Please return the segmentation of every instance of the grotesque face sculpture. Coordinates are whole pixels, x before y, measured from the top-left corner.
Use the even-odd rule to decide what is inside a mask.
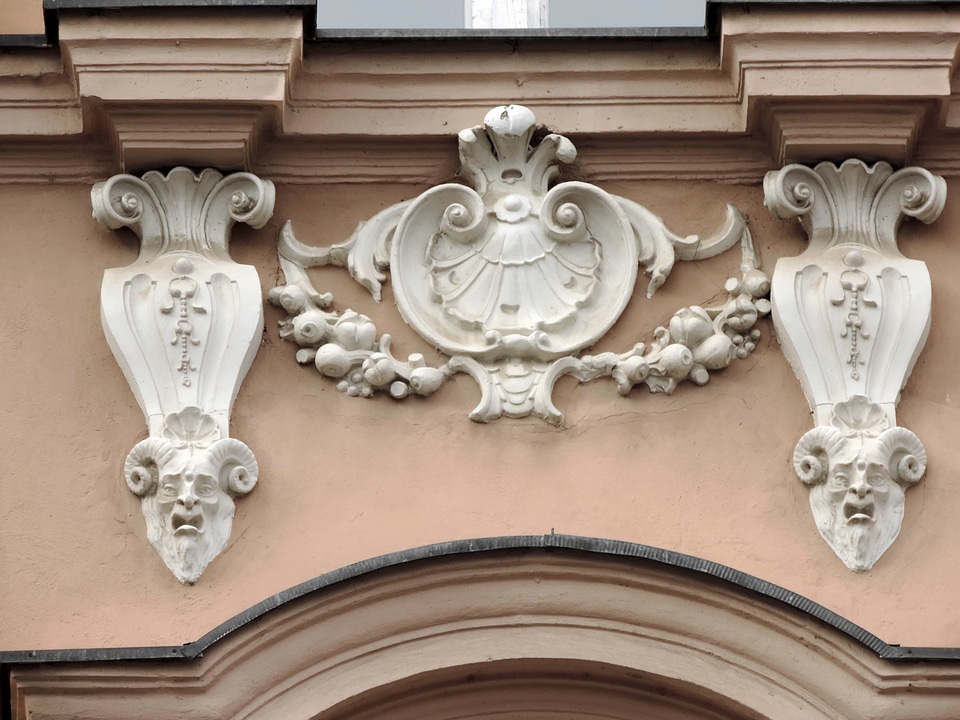
[[[155,501],[165,520],[167,531],[176,536],[195,538],[206,534],[207,517],[214,519],[223,514],[224,508],[233,515],[233,502],[220,486],[218,479],[188,460],[187,464],[175,474],[161,475],[155,497]]]
[[[904,511],[905,489],[919,480],[925,468],[925,452],[917,436],[904,428],[894,427],[875,434],[861,429],[844,433],[839,427],[818,427],[807,433],[798,444],[794,460],[799,477],[811,486],[810,503],[820,534],[849,568],[857,572],[869,570],[899,534]]]
[[[904,490],[894,479],[873,440],[869,447],[847,448],[846,455],[830,463],[826,480],[811,488],[810,500],[820,533],[840,557],[855,571],[868,570],[896,538],[900,530],[904,509]]]
[[[191,584],[197,580],[209,562],[221,552],[229,539],[235,508],[234,502],[221,483],[206,451],[177,451],[159,466],[157,488],[142,497],[142,507],[148,526],[148,538],[153,546],[181,582]]]
[[[128,457],[125,469],[128,485],[140,497],[150,542],[169,568],[183,584],[193,584],[209,563],[223,550],[229,540],[235,509],[234,498],[250,491],[256,483],[258,470],[256,460],[247,446],[236,439],[221,439],[208,443],[197,439],[175,442],[165,438],[149,438],[135,446]]]

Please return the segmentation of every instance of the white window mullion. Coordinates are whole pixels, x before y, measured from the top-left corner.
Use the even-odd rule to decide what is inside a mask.
[[[539,28],[547,27],[547,0],[466,0],[466,16],[469,27],[476,29],[506,29]]]

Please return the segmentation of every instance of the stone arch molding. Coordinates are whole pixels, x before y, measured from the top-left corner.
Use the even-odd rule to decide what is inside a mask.
[[[465,372],[481,387],[481,401],[469,416],[476,421],[533,415],[560,425],[564,417],[552,400],[553,385],[561,376],[572,375],[582,382],[611,376],[624,396],[642,382],[653,392],[671,393],[685,379],[701,385],[736,357],[747,357],[760,337],[755,321],[769,311],[769,278],[760,270],[751,237],[741,212],[728,205],[725,227],[707,238],[678,236],[647,208],[584,182],[555,183],[560,165],[573,162],[577,151],[567,138],[552,133],[533,143],[536,120],[530,109],[512,104],[490,110],[482,124],[459,133],[462,184],[437,185],[412,200],[393,205],[357,227],[344,243],[330,247],[309,247],[296,240],[289,222],[280,233],[279,253],[286,284],[270,290],[270,301],[287,311],[280,335],[298,344],[297,360],[338,381],[338,389],[357,397],[384,391],[396,399],[433,393],[451,376]],[[633,295],[639,264],[649,273],[648,298],[666,281],[676,261],[713,257],[740,242],[742,249],[741,276],[726,282],[727,300],[715,306],[681,308],[665,326],[657,327],[649,344],[639,343],[625,352],[577,356],[611,329]],[[401,317],[422,337],[450,357],[441,367],[429,367],[419,353],[402,360],[392,355],[390,334],[381,334],[369,318],[354,310],[334,311],[332,294],[317,292],[305,270],[327,264],[342,266],[379,301],[388,270]]]
[[[187,707],[195,720],[343,720],[491,718],[500,710],[520,718],[691,718],[737,720],[945,719],[955,717],[958,674],[948,666],[884,661],[862,644],[799,609],[742,587],[662,562],[571,549],[587,539],[548,536],[557,546],[477,550],[485,541],[460,542],[459,552],[439,546],[429,548],[440,555],[365,572],[301,595],[295,588],[269,599],[270,612],[246,611],[233,631],[218,629],[197,649],[195,660],[48,664],[13,668],[14,720],[95,717],[102,720],[169,718],[171,708]],[[745,577],[757,589],[764,583]]]

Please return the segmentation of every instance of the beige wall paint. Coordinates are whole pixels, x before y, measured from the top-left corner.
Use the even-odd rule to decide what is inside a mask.
[[[42,5],[42,0],[0,0],[0,34],[44,34],[44,27]]]
[[[672,398],[638,391],[622,399],[611,382],[561,382],[554,397],[568,419],[561,430],[532,418],[479,425],[466,419],[479,394],[469,378],[461,375],[430,398],[355,400],[293,359],[295,347],[277,338],[278,309],[268,305],[265,340],[236,402],[231,432],[253,448],[261,465],[260,484],[238,504],[231,543],[194,587],[181,587],[148,544],[138,500],[121,481],[125,453],[145,434],[142,415],[103,338],[98,315],[101,271],[133,261],[134,236],[100,230],[90,217],[89,186],[0,185],[0,338],[0,578],[0,650],[185,643],[277,591],[357,560],[438,541],[497,535],[559,533],[611,538],[667,548],[726,564],[805,595],[892,643],[960,647],[960,621],[953,610],[960,587],[960,573],[951,559],[960,541],[960,491],[950,463],[959,422],[953,361],[960,346],[956,252],[951,238],[960,216],[955,200],[932,227],[909,223],[901,231],[904,254],[927,261],[933,279],[934,323],[928,344],[904,393],[898,418],[924,440],[930,458],[927,478],[908,494],[902,536],[869,573],[849,572],[818,535],[791,459],[796,440],[811,426],[806,402],[765,321],[758,351],[715,376],[706,387],[682,386]],[[279,281],[274,237],[281,223],[290,218],[301,241],[322,245],[342,240],[358,221],[425,188],[405,185],[280,185],[274,219],[264,230],[235,229],[233,258],[257,266],[265,292]],[[653,181],[606,183],[604,188],[650,207],[680,233],[707,232],[722,221],[724,204],[731,201],[746,212],[768,271],[779,256],[797,254],[805,245],[799,224],[776,222],[762,206],[761,187]],[[619,322],[595,349],[625,349],[681,306],[711,300],[740,263],[736,249],[710,261],[681,264],[652,301],[637,295]],[[420,351],[437,358],[401,321],[388,288],[380,307],[341,269],[315,270],[316,288],[333,291],[337,307],[361,309],[395,337],[397,355]]]

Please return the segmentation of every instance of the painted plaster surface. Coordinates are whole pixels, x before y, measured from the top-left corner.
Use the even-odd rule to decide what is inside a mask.
[[[906,504],[902,535],[867,574],[851,574],[820,539],[808,513],[807,489],[797,480],[791,463],[796,439],[810,427],[809,406],[767,323],[756,351],[703,387],[679,387],[673,395],[618,395],[605,386],[561,379],[554,394],[567,416],[562,430],[532,418],[478,426],[462,412],[479,398],[470,378],[455,378],[435,397],[394,402],[386,396],[359,403],[290,360],[291,347],[277,336],[283,310],[267,305],[265,338],[235,403],[230,430],[256,450],[262,476],[272,478],[238,506],[230,543],[194,587],[181,586],[148,544],[139,501],[122,482],[121,469],[128,449],[146,436],[141,412],[102,335],[98,293],[103,269],[131,264],[138,243],[97,227],[89,217],[89,184],[1,187],[0,343],[0,613],[0,649],[160,645],[187,642],[271,594],[345,564],[405,548],[457,538],[556,532],[628,540],[701,556],[763,578],[811,598],[892,643],[960,647],[960,623],[954,611],[960,576],[946,560],[960,544],[960,486],[951,481],[950,466],[960,420],[954,368],[960,337],[954,229],[960,222],[960,205],[948,203],[937,225],[905,224],[899,234],[902,251],[930,267],[935,325],[898,408],[898,419],[924,439],[930,472]],[[424,191],[427,185],[278,185],[275,217],[262,230],[236,227],[230,249],[236,262],[255,266],[267,288],[277,280],[276,235],[285,218],[319,229],[316,244],[338,243],[375,211]],[[728,202],[746,214],[764,265],[801,253],[807,242],[799,224],[777,222],[762,206],[761,187],[685,182],[607,182],[606,190],[645,204],[680,234],[720,225]],[[637,341],[682,306],[722,297],[730,260],[720,257],[677,265],[670,283],[647,301],[641,284],[619,321],[592,351],[612,350]],[[321,267],[310,274],[343,303],[394,329],[396,349],[438,362],[438,355],[401,322],[389,285],[379,306],[341,271]]]
[[[5,0],[0,6],[0,34],[43,34],[44,30],[42,0]]]

